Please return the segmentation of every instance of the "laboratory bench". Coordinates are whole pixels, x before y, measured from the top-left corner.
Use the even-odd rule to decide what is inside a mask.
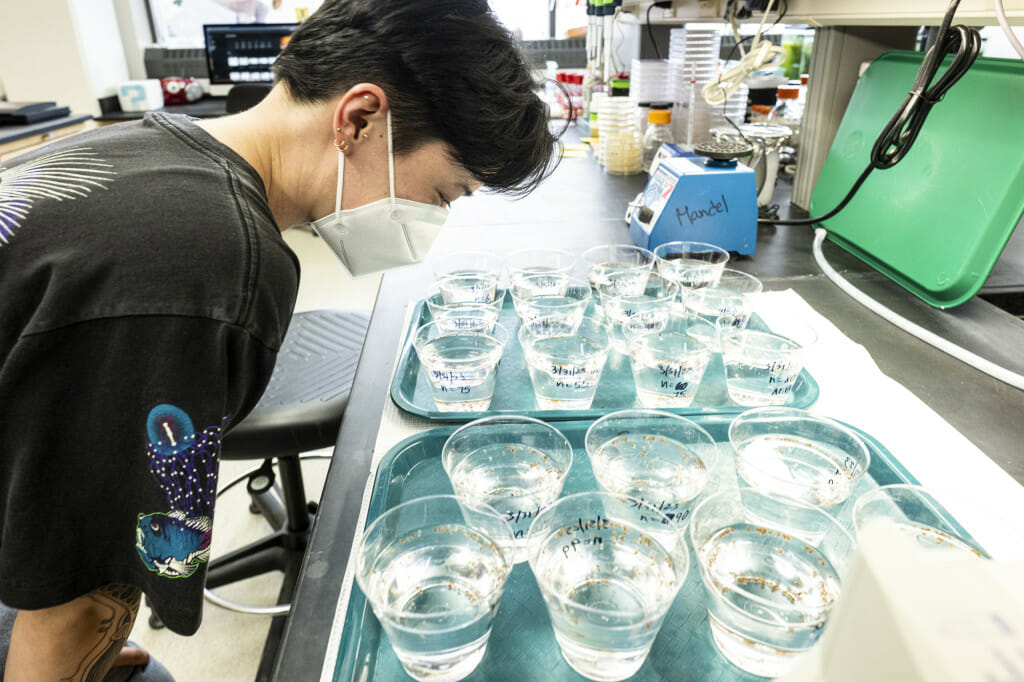
[[[428,264],[389,271],[382,279],[347,410],[344,417],[275,668],[274,680],[320,680],[325,658],[338,655],[329,641],[337,632],[336,612],[352,547],[356,537],[375,448],[390,401],[390,381],[415,293],[426,289],[432,279]],[[792,290],[856,344],[863,345],[882,373],[912,393],[1020,484],[1024,483],[1024,393],[950,357],[897,328],[860,305],[825,277],[812,258],[812,230],[794,226],[761,226],[758,231],[756,254],[732,260],[728,265],[762,278],[766,291]],[[589,154],[586,158],[564,158],[551,178],[531,195],[518,201],[485,192],[458,201],[430,256],[450,251],[477,249],[501,253],[520,248],[544,246],[566,249],[576,254],[595,244],[631,242],[624,218],[626,206],[645,186],[646,175],[607,176]],[[858,287],[917,324],[1013,371],[1024,372],[1024,321],[979,297],[951,311],[932,308],[829,241],[823,249],[832,266]],[[992,277],[996,291],[1024,291],[1024,266],[1020,239],[1014,240]],[[779,189],[783,215],[807,216],[798,209],[789,209],[784,182]]]
[[[198,118],[212,118],[226,115],[226,96],[207,96],[194,102],[174,105],[167,105],[153,111],[170,114],[182,114]],[[97,123],[101,125],[109,125],[122,122],[141,119],[147,112],[143,111],[137,112],[126,112],[118,110],[100,114],[96,119]]]

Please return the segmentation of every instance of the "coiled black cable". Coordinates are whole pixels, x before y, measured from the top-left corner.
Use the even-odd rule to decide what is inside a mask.
[[[646,24],[648,35],[656,56],[656,60],[661,60],[660,52],[656,41],[655,40],[650,18],[652,9],[656,6],[654,2],[648,6],[646,13]]]
[[[664,0],[653,2],[648,7],[646,13],[646,24],[648,35],[655,53],[657,60],[661,60],[660,52],[656,41],[654,35],[650,19],[652,10],[656,7],[664,9],[670,8],[672,5],[671,1]]]
[[[941,23],[935,44],[927,52],[907,97],[884,128],[872,147],[869,164],[857,179],[847,194],[834,209],[823,215],[805,219],[782,220],[762,218],[757,222],[781,225],[812,225],[833,217],[847,205],[873,170],[891,168],[904,158],[917,138],[931,109],[969,69],[981,52],[982,43],[979,31],[962,25],[950,26],[961,0],[952,0]],[[946,54],[956,52],[953,61],[933,85],[932,83]]]

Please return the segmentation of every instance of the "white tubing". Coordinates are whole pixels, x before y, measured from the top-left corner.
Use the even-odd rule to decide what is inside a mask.
[[[827,277],[846,293],[863,305],[886,320],[923,341],[961,361],[1015,388],[1024,390],[1024,377],[977,355],[921,327],[891,310],[855,287],[832,268],[823,255],[821,245],[827,235],[827,230],[817,227],[812,248],[815,260]]]
[[[1002,0],[995,0],[996,17],[1002,29],[1004,34],[1012,46],[1021,58],[1024,59],[1024,46],[1017,38],[1010,26],[1006,17],[1005,11]]]
[[[214,594],[210,589],[204,587],[204,597],[207,601],[227,610],[239,613],[253,615],[276,616],[287,615],[290,610],[290,603],[272,606],[253,606],[237,603]],[[223,486],[217,493],[218,497],[260,469],[256,468],[242,474]],[[331,457],[322,455],[305,455],[299,457],[300,461],[311,459],[331,459]]]
[[[760,40],[766,18],[772,10],[775,0],[770,0],[762,15],[761,21],[756,32],[749,52],[744,53],[741,40],[736,25],[734,12],[731,18],[735,38],[740,47],[741,58],[738,63],[720,74],[702,89],[702,96],[707,103],[714,106],[722,105],[736,92],[753,72],[765,67],[781,65],[785,61],[786,51],[766,40]]]
[[[217,606],[230,611],[251,615],[276,616],[287,615],[290,610],[290,604],[266,607],[250,606],[237,603],[223,598],[216,595],[208,589],[204,589],[204,596],[207,601]]]

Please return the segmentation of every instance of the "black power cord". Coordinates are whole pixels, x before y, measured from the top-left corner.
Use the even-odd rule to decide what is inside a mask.
[[[646,23],[648,35],[655,53],[657,59],[661,60],[660,52],[654,37],[651,22],[650,20],[651,10],[656,7],[664,9],[666,8],[670,8],[672,4],[671,0],[659,0],[648,6],[646,13]]]
[[[907,97],[876,139],[871,152],[869,164],[857,179],[847,194],[834,209],[823,215],[812,218],[788,220],[759,219],[758,223],[785,225],[812,225],[828,219],[839,213],[849,202],[873,170],[891,168],[906,156],[921,130],[931,109],[968,70],[980,54],[982,43],[978,30],[961,25],[949,26],[961,0],[952,0],[940,26],[935,44],[927,52]],[[955,53],[953,60],[936,82],[932,84],[947,53]]]
[[[782,21],[788,11],[788,0],[781,0],[780,5],[782,7],[775,21],[766,29],[762,30],[762,37]],[[734,44],[729,53],[725,61],[726,65],[733,60],[737,50],[748,41],[755,37],[756,34],[752,34],[743,38]]]

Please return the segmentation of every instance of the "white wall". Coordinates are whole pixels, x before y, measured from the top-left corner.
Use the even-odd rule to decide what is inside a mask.
[[[0,74],[10,101],[55,101],[59,104],[71,107],[73,113],[99,114],[98,98],[114,94],[119,83],[129,78],[116,15],[112,4],[106,0],[34,0],[27,2],[4,0],[0,5]]]
[[[980,30],[984,43],[983,56],[1015,59],[1019,58],[1013,47],[1000,26],[986,26]],[[1011,30],[1020,42],[1024,43],[1024,27],[1018,26],[1011,26]]]
[[[143,53],[145,47],[153,44],[153,40],[145,6],[145,0],[114,0],[114,5],[121,34],[121,42],[127,64],[130,79],[145,79],[146,75]]]

